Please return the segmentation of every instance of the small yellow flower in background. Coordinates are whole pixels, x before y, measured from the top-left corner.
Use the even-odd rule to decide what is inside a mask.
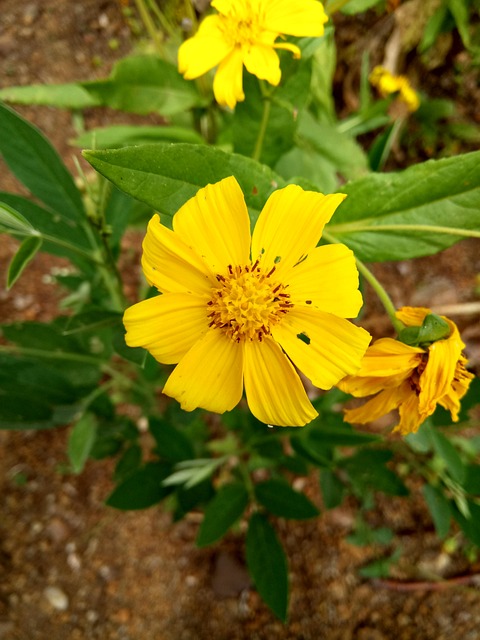
[[[143,245],[142,264],[146,279],[163,294],[133,305],[125,313],[126,341],[129,346],[146,348],[159,362],[177,365],[166,382],[163,392],[179,401],[183,409],[190,411],[198,407],[219,413],[233,409],[241,399],[244,387],[250,411],[263,423],[281,426],[302,426],[317,416],[292,362],[319,388],[329,389],[346,375],[357,371],[370,339],[369,333],[344,318],[357,316],[363,300],[358,289],[358,274],[352,252],[342,244],[316,247],[325,225],[344,198],[343,194],[323,195],[290,185],[273,193],[261,212],[251,238],[249,217],[242,191],[233,176],[199,190],[173,217],[173,232],[162,225],[157,214],[151,219]]]
[[[380,94],[384,97],[397,92],[400,100],[406,104],[409,111],[412,112],[416,111],[420,105],[420,101],[417,93],[411,86],[407,77],[401,75],[399,76],[391,74],[387,69],[381,66],[376,66],[372,71],[369,77],[370,83],[377,88]]]
[[[457,422],[460,408],[460,401],[467,391],[474,376],[464,368],[468,362],[462,353],[465,346],[461,339],[456,324],[444,317],[440,317],[448,326],[448,336],[422,348],[405,344],[395,339],[385,338],[376,341],[368,348],[359,371],[353,376],[348,376],[338,384],[339,388],[357,397],[363,397],[378,394],[362,406],[345,412],[345,420],[352,423],[368,423],[398,408],[401,422],[394,428],[404,435],[417,431],[426,418],[433,414],[438,404],[450,411],[453,422]],[[402,307],[396,314],[397,318],[408,327],[420,327],[431,311],[425,308]]]
[[[213,84],[214,95],[219,105],[226,105],[233,109],[238,101],[244,100],[243,83],[243,66],[252,74],[276,86],[280,83],[281,74],[279,57],[274,49],[286,49],[292,52],[295,57],[300,57],[300,49],[295,45],[283,42],[279,43],[274,41],[281,35],[304,36],[314,37],[323,35],[325,23],[328,19],[321,3],[316,0],[213,0],[212,5],[219,13],[207,17],[203,20],[196,34],[181,45],[178,57],[180,73],[187,79],[195,79],[218,65]]]

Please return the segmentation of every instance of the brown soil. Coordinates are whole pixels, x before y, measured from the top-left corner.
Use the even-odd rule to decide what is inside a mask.
[[[391,547],[356,547],[345,541],[355,524],[355,504],[352,499],[312,522],[276,521],[289,558],[291,594],[289,624],[278,623],[258,597],[244,571],[242,537],[233,533],[210,549],[197,549],[194,544],[199,518],[192,516],[174,525],[168,513],[156,507],[142,512],[122,513],[103,506],[112,486],[113,461],[90,462],[81,476],[65,475],[67,428],[41,432],[0,432],[0,488],[4,496],[0,535],[0,640],[141,640],[251,639],[358,640],[478,640],[480,636],[480,593],[474,583],[458,584],[451,578],[480,571],[480,566],[470,565],[460,553],[447,554],[433,532],[431,521],[415,482],[410,500],[377,496],[377,507],[368,514],[371,526],[388,526],[397,534]],[[106,75],[114,60],[132,47],[132,36],[117,4],[111,0],[37,0],[29,3],[3,0],[0,33],[0,74],[6,84],[68,81]],[[466,315],[464,303],[474,301],[480,264],[479,242],[468,241],[432,258],[375,267],[397,303],[456,308],[452,315],[464,330],[468,353],[477,371],[480,363],[478,315]],[[64,266],[63,262],[41,253],[10,292],[0,289],[0,321],[49,320],[56,312],[58,296],[48,277],[52,269]],[[20,108],[20,112],[41,127],[73,170],[68,139],[75,134],[68,113],[46,108]],[[402,555],[392,577],[412,582],[412,591],[402,591],[397,582],[380,583],[359,578],[358,568],[398,548]],[[371,300],[365,319],[369,329],[381,335],[387,328],[381,308]],[[3,235],[0,240],[0,272],[2,280],[16,243]],[[19,188],[7,172],[1,171],[0,188],[7,190]],[[110,112],[86,113],[97,125],[112,121]],[[312,499],[321,506],[314,475],[306,483]],[[443,582],[417,585],[434,575],[445,578]],[[107,45],[109,38],[117,38],[120,48],[114,52]],[[138,248],[138,238],[128,236],[127,244]],[[115,122],[131,120],[115,115]]]

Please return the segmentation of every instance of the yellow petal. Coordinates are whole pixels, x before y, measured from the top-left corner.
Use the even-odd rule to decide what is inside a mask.
[[[173,292],[189,292],[208,295],[217,282],[213,274],[195,251],[184,243],[178,235],[160,223],[160,217],[156,213],[150,220],[143,243],[142,265],[146,279],[150,284],[156,286],[162,293]]]
[[[245,341],[245,368],[244,377],[246,397],[250,410],[257,419],[267,424],[278,426],[302,426],[309,422],[318,415],[309,400],[299,377],[292,365],[275,342],[268,338],[262,342],[254,341]]]
[[[407,326],[421,326],[426,316],[432,313],[430,309],[421,307],[407,307],[405,306],[396,311],[396,317]]]
[[[125,312],[123,320],[127,332],[125,338],[127,344],[131,347],[142,347],[146,349],[160,362],[167,364],[177,363],[208,329],[207,309],[205,300],[199,297],[183,293],[173,293],[158,296],[143,301],[128,308]]]
[[[220,64],[214,78],[213,89],[216,101],[223,106],[227,106],[234,110],[236,103],[245,100],[245,95],[243,89],[243,56],[241,47],[236,46]]]
[[[290,185],[274,192],[269,198],[260,214],[253,233],[252,244],[252,260],[261,257],[262,266],[269,271],[274,265],[279,273],[284,273],[315,248],[321,236],[324,226],[330,219],[338,206],[346,196],[341,194],[324,195],[316,192],[306,191],[296,185]]]
[[[439,402],[444,408],[450,411],[453,422],[458,422],[458,414],[460,410],[460,401],[468,391],[471,381],[475,376],[464,368],[467,362],[467,360],[462,355],[457,363],[454,379],[451,386],[444,397],[443,396]]]
[[[307,258],[295,266],[285,274],[284,280],[288,287],[291,302],[300,305],[312,305],[324,311],[343,317],[353,318],[357,316],[362,304],[362,297],[358,289],[358,273],[352,251],[342,244],[334,244],[315,248],[309,253]]]
[[[311,308],[294,307],[284,318],[280,323],[272,328],[272,335],[285,351],[294,364],[318,387],[324,389],[329,389],[346,375],[355,373],[358,369],[371,337],[365,330],[354,325],[345,319]]]
[[[385,390],[383,391],[360,407],[353,409],[346,410],[344,420],[351,423],[358,423],[362,424],[370,422],[377,419],[393,410],[398,408],[411,395],[415,397],[415,394],[408,390],[407,385]]]
[[[419,401],[418,396],[414,393],[410,393],[401,404],[399,407],[400,420],[399,424],[395,426],[394,431],[399,431],[403,436],[416,432],[427,417],[427,415],[422,415],[419,411]]]
[[[180,238],[203,259],[213,273],[218,274],[226,273],[229,265],[244,265],[249,262],[250,226],[248,212],[241,189],[234,177],[228,177],[212,185],[208,185],[203,188],[176,213],[173,219],[173,228]]]
[[[398,387],[409,378],[412,372],[411,369],[384,377],[366,376],[355,375],[346,377],[337,383],[339,389],[356,397],[363,397],[375,394],[385,389],[389,388]]]
[[[232,50],[233,46],[225,38],[221,26],[222,17],[216,16],[209,16],[203,20],[197,34],[185,41],[180,47],[178,53],[178,65],[179,71],[187,79],[193,79],[202,75],[219,64]]]
[[[280,61],[278,55],[271,46],[257,45],[252,45],[244,48],[243,59],[246,69],[252,74],[262,80],[266,80],[271,84],[275,86],[279,84],[281,76],[280,65]]]
[[[451,329],[451,334],[447,339],[439,340],[431,345],[428,349],[428,361],[425,369],[420,378],[420,383],[419,407],[421,412],[433,413],[439,400],[448,393],[454,380],[457,364],[460,358],[464,344],[461,339],[458,330],[453,322],[448,321]]]
[[[426,353],[423,349],[406,345],[392,338],[383,338],[376,341],[368,348],[359,370],[356,374],[358,376],[372,376],[385,377],[404,372],[410,372],[418,366],[422,360],[422,356]]]
[[[229,339],[225,334],[218,330],[210,329],[185,355],[174,370],[166,382],[163,393],[176,399],[185,411],[191,411],[199,407],[213,412],[220,413],[233,409],[242,397],[243,354],[241,345]]]
[[[279,49],[286,50],[290,51],[293,55],[295,59],[299,59],[301,56],[301,51],[298,46],[294,45],[290,43],[276,43],[273,45],[275,49]]]
[[[302,37],[309,36],[311,37],[322,36],[324,32],[324,25],[328,19],[321,3],[316,0],[278,0],[270,0],[265,7],[265,18],[263,23],[266,29],[279,33]]]

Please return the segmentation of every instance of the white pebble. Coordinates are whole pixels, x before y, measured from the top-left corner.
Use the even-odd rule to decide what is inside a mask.
[[[67,596],[60,588],[51,586],[53,587],[47,587],[44,591],[44,595],[52,607],[60,611],[65,611],[68,607],[69,601]]]

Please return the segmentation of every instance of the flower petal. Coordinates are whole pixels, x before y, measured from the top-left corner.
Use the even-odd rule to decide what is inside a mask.
[[[246,69],[258,78],[267,81],[271,84],[277,86],[281,80],[280,61],[278,55],[274,49],[270,46],[266,46],[260,44],[248,46],[244,48],[243,59]]]
[[[309,36],[311,37],[322,36],[324,32],[324,25],[328,19],[323,7],[322,3],[315,0],[297,0],[294,2],[291,0],[270,0],[265,6],[265,10],[264,27],[270,30],[279,33],[302,37]]]
[[[185,41],[180,47],[178,53],[178,65],[179,71],[187,80],[197,78],[216,66],[229,55],[233,47],[225,38],[221,27],[223,18],[214,15],[206,17],[202,22],[197,33],[192,37]]]
[[[465,369],[467,362],[466,358],[461,355],[456,367],[454,380],[451,386],[444,397],[443,396],[439,402],[444,408],[450,411],[453,421],[457,422],[459,418],[458,414],[460,410],[460,401],[467,392],[474,375]]]
[[[399,424],[394,427],[393,431],[399,431],[403,436],[417,432],[420,426],[428,416],[426,415],[422,415],[419,410],[419,397],[414,393],[410,393],[402,402],[399,407],[400,420]],[[404,394],[408,394],[406,390]]]
[[[173,293],[158,296],[145,300],[130,307],[125,312],[123,320],[127,332],[125,338],[127,344],[131,347],[142,347],[146,349],[160,362],[167,364],[177,363],[208,329],[208,323],[206,302],[203,298],[183,293]]]
[[[166,382],[163,393],[176,399],[185,411],[191,411],[199,407],[213,412],[220,413],[233,409],[241,399],[243,387],[242,383],[243,371],[243,353],[241,345],[233,341],[219,330],[211,329],[189,350],[176,367]]]
[[[325,224],[329,221],[337,207],[346,196],[341,194],[324,195],[316,192],[306,191],[296,185],[290,185],[274,192],[269,198],[260,214],[253,233],[252,244],[252,260],[261,257],[262,266],[268,271],[275,266],[278,272],[284,273],[315,248],[321,236]]]
[[[245,95],[243,89],[243,56],[241,47],[236,46],[220,64],[214,78],[213,89],[216,101],[223,106],[227,106],[234,110],[236,103],[245,100]]]
[[[309,422],[318,415],[309,400],[299,377],[292,365],[275,342],[269,338],[261,342],[255,341],[245,341],[245,370],[244,374],[245,390],[248,404],[251,411],[256,418],[264,423],[279,426],[302,426]]]
[[[301,51],[299,47],[290,43],[276,43],[273,45],[275,49],[280,49],[290,51],[295,59],[299,59],[301,56]]]
[[[359,277],[352,251],[342,244],[334,244],[315,248],[308,255],[306,259],[293,267],[285,276],[284,280],[288,287],[291,302],[300,305],[312,305],[324,311],[343,317],[356,318],[363,303],[361,294],[358,290]]]
[[[346,375],[355,373],[359,369],[362,358],[366,350],[371,338],[367,331],[354,325],[346,320],[316,309],[297,307],[293,307],[280,323],[272,328],[272,334],[274,338],[281,346],[293,362],[312,382],[316,386],[323,389],[329,389]]]
[[[176,292],[190,292],[198,294],[209,294],[212,287],[217,284],[215,277],[204,262],[193,249],[185,244],[177,234],[161,224],[159,216],[155,214],[150,220],[143,243],[142,267],[148,283],[155,286],[163,293]]]
[[[197,253],[205,262],[214,274],[226,274],[229,265],[246,265],[249,261],[250,225],[248,213],[243,194],[235,178],[229,177],[199,190],[195,196],[185,203],[173,218],[173,228],[183,241]]]
[[[379,418],[393,410],[396,409],[412,395],[416,398],[415,394],[410,390],[408,385],[402,385],[401,387],[397,387],[384,390],[361,406],[354,409],[349,409],[345,411],[344,420],[350,423],[358,423],[362,424],[370,422]]]
[[[420,389],[419,402],[420,412],[433,413],[439,400],[448,393],[454,380],[457,364],[460,358],[464,344],[461,339],[456,325],[452,322],[448,321],[451,331],[450,336],[446,339],[439,340],[428,347],[428,361],[425,369],[420,378]]]
[[[432,313],[430,309],[421,307],[402,307],[396,311],[396,317],[407,326],[421,326],[424,320],[427,315]]]

